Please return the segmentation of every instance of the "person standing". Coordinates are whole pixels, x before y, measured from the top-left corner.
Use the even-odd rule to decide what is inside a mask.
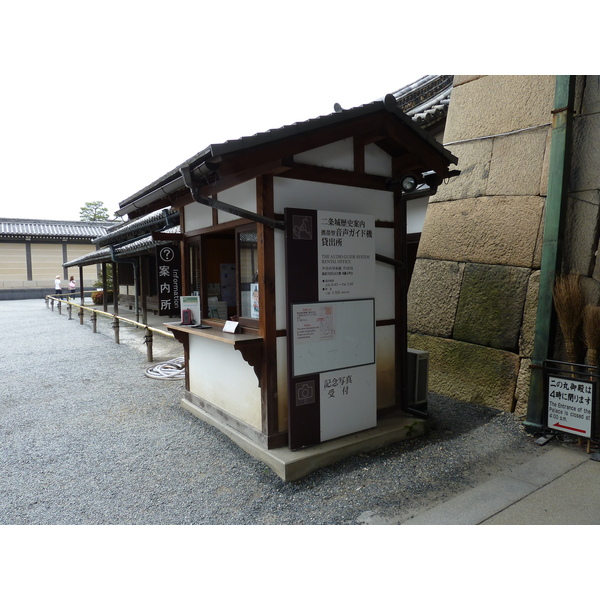
[[[56,295],[57,294],[62,294],[62,285],[61,280],[59,275],[57,275],[55,279],[54,286]]]
[[[76,288],[76,283],[74,279],[74,276],[70,276],[69,282],[68,284],[69,290],[69,294],[74,297],[75,296]]]

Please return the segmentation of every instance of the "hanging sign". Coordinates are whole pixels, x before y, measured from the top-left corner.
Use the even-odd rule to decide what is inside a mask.
[[[157,274],[157,278],[159,309],[159,316],[179,316],[180,312],[180,303],[179,299],[181,291],[181,262],[180,258],[179,247],[175,245],[164,245],[156,247]]]

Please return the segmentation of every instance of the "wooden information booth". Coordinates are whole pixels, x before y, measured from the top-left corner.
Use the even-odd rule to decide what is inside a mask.
[[[169,327],[184,347],[186,372],[184,408],[223,431],[248,452],[266,461],[284,451],[299,453],[360,431],[377,429],[387,419],[407,414],[406,305],[406,226],[411,200],[433,195],[441,181],[459,173],[449,168],[458,160],[400,112],[392,95],[384,100],[210,147],[122,203],[120,213],[135,216],[169,206],[180,211],[181,234],[155,234],[157,239],[179,244],[182,270],[181,296],[199,295],[204,329],[170,322]],[[306,231],[294,230],[295,217],[313,217],[311,241],[302,238]],[[285,479],[292,479],[312,469],[308,467],[293,472],[275,470]],[[227,320],[239,323],[234,334],[222,330]],[[315,359],[315,351],[326,353]]]

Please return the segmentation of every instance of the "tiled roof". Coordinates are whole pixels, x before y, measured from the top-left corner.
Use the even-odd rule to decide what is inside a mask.
[[[152,235],[150,234],[140,239],[137,239],[127,244],[115,248],[115,254],[117,258],[135,255],[151,249],[155,247],[173,242],[153,240]],[[112,261],[112,252],[110,247],[105,247],[96,251],[89,253],[71,261],[64,263],[63,266],[67,268],[77,266],[82,266],[96,264],[106,261],[108,262]],[[176,226],[163,231],[164,233],[175,234],[180,233],[180,227]]]
[[[16,239],[25,238],[52,239],[50,238],[67,239],[90,240],[104,234],[108,228],[114,225],[114,223],[108,222],[53,221],[47,220],[23,219],[0,219],[0,238],[11,238]]]
[[[447,113],[452,89],[454,76],[450,75],[438,75],[436,76],[426,76],[407,86],[393,93],[398,102],[398,106],[419,125],[425,128],[444,119]]]
[[[98,238],[93,240],[94,244],[105,245],[119,243],[127,240],[156,230],[164,227],[167,219],[169,224],[174,226],[179,224],[180,216],[179,212],[174,209],[161,209],[147,215],[128,221],[122,222],[115,226],[110,228],[102,233]]]

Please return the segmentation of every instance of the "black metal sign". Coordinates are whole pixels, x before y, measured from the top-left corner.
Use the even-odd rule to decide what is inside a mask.
[[[180,312],[181,278],[181,260],[178,246],[174,245],[163,245],[156,248],[157,272],[157,280],[159,307],[159,316],[179,316]]]

